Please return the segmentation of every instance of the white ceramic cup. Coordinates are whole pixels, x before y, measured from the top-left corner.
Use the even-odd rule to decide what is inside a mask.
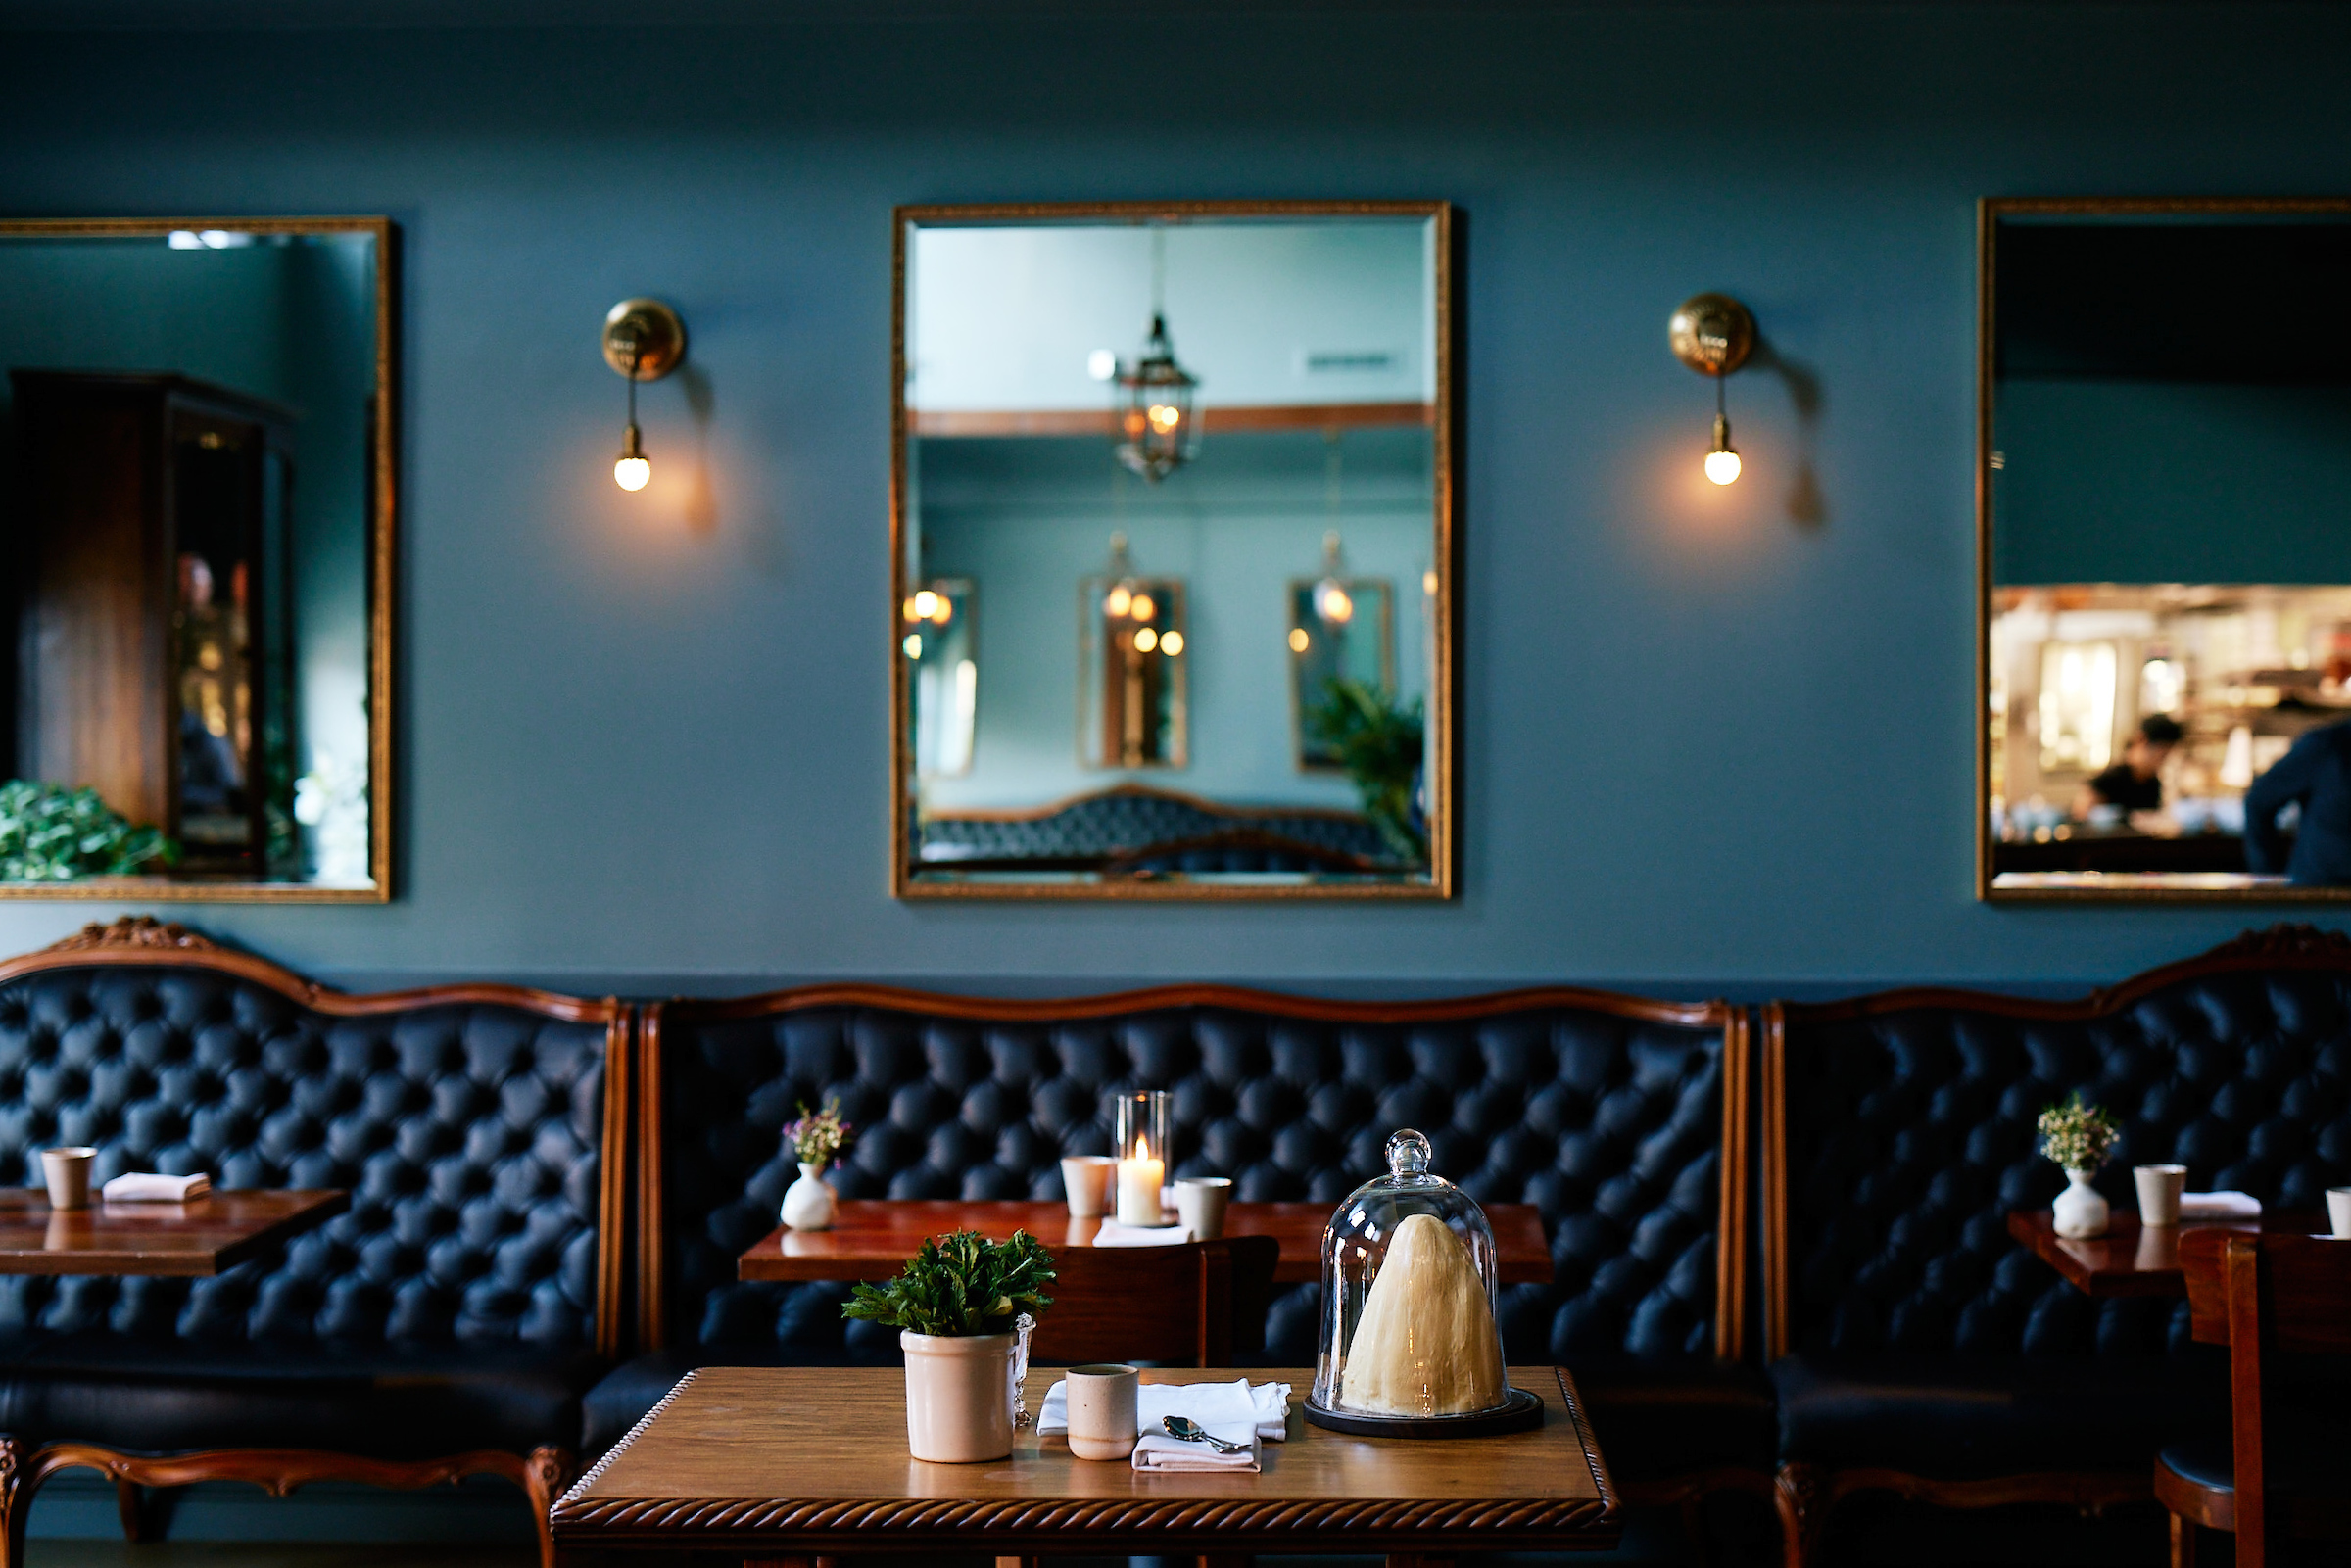
[[[1073,1455],[1087,1460],[1125,1460],[1131,1454],[1138,1439],[1138,1370],[1131,1365],[1094,1364],[1071,1367],[1065,1375],[1069,1424],[1068,1442]]]
[[[2186,1167],[2182,1164],[2140,1164],[2133,1168],[2137,1192],[2139,1215],[2142,1225],[2156,1227],[2176,1226],[2179,1222],[2181,1199],[2186,1177]]]
[[[1070,1214],[1079,1218],[1098,1217],[1103,1213],[1116,1164],[1112,1158],[1104,1156],[1064,1157],[1060,1162]]]
[[[972,1463],[1008,1457],[1014,1448],[1009,1378],[1015,1337],[1011,1334],[961,1337],[928,1336],[901,1330],[900,1341],[905,1359],[909,1449],[914,1458],[930,1462]]]
[[[88,1207],[90,1202],[91,1171],[96,1150],[92,1146],[49,1148],[40,1152],[44,1177],[53,1210],[74,1210]]]
[[[2351,1187],[2328,1188],[2327,1196],[2332,1235],[2337,1239],[2351,1240]]]
[[[1222,1238],[1232,1186],[1230,1177],[1178,1177],[1175,1185],[1175,1199],[1179,1222],[1196,1242]]]

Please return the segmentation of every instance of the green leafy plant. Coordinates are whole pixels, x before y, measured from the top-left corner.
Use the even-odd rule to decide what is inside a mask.
[[[2065,1170],[2094,1170],[2101,1165],[2120,1134],[2119,1125],[2107,1111],[2086,1102],[2077,1090],[2066,1104],[2046,1107],[2037,1119],[2041,1153]]]
[[[128,876],[168,866],[177,860],[176,847],[154,827],[137,827],[105,805],[93,788],[76,788],[17,779],[0,784],[0,881],[66,881],[94,877]]]
[[[1326,683],[1324,698],[1306,715],[1310,737],[1331,748],[1355,784],[1365,812],[1392,850],[1409,861],[1420,862],[1426,859],[1425,837],[1413,822],[1413,787],[1424,754],[1424,723],[1419,700],[1405,706],[1394,701],[1384,689],[1353,678],[1334,678]]]
[[[838,1099],[827,1100],[821,1111],[811,1112],[804,1102],[799,1104],[800,1117],[783,1128],[782,1137],[794,1148],[798,1162],[816,1166],[820,1172],[831,1165],[854,1139],[854,1126],[840,1118]]]
[[[860,1283],[842,1308],[844,1318],[861,1319],[924,1335],[961,1337],[1008,1333],[1019,1313],[1041,1314],[1052,1303],[1040,1290],[1057,1278],[1050,1256],[1035,1236],[1018,1230],[1006,1244],[993,1243],[975,1231],[961,1231],[941,1239],[928,1240],[899,1275],[880,1286]]]

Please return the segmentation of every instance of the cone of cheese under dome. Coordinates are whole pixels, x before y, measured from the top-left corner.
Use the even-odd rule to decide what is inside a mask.
[[[1366,1183],[1344,1201],[1327,1224],[1322,1241],[1323,1307],[1317,1375],[1304,1414],[1317,1425],[1360,1435],[1425,1438],[1489,1435],[1540,1427],[1544,1409],[1537,1396],[1508,1387],[1495,1312],[1496,1247],[1481,1208],[1459,1188],[1429,1170],[1432,1147],[1419,1132],[1403,1128],[1387,1141],[1389,1174]]]

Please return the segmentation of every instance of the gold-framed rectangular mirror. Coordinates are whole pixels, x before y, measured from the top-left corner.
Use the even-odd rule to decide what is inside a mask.
[[[913,207],[896,212],[891,536],[892,890],[907,897],[1445,898],[1454,887],[1455,481],[1452,210],[1442,202],[1272,202]]]
[[[2351,538],[2339,494],[2351,443],[2351,360],[2318,324],[2351,269],[2351,199],[1987,199],[1980,210],[1978,761],[1979,893],[1987,899],[2224,901],[2351,899]]]
[[[381,217],[0,220],[0,387],[9,434],[0,458],[0,898],[369,902],[390,897],[391,653],[395,441],[393,224]]]

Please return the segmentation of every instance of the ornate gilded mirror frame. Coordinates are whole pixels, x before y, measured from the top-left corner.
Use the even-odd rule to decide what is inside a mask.
[[[1995,613],[1993,474],[2004,465],[1995,442],[1994,410],[1998,356],[1997,278],[1999,229],[2003,219],[2127,219],[2337,218],[2351,224],[2351,198],[2264,198],[2009,197],[1980,199],[1978,217],[1979,308],[1976,488],[1977,570],[1974,714],[1976,778],[1974,795],[1977,897],[1986,902],[2024,904],[2138,903],[2204,904],[2351,902],[2351,887],[2270,884],[2254,886],[2138,885],[2087,878],[2067,886],[1996,886],[1992,700],[1995,676],[1991,646]]]
[[[1404,201],[1187,201],[902,206],[892,212],[891,450],[888,645],[896,648],[912,582],[910,571],[908,353],[909,230],[917,227],[1070,223],[1145,224],[1257,218],[1419,218],[1433,230],[1434,382],[1431,625],[1426,722],[1433,764],[1426,823],[1427,871],[1423,879],[1223,882],[1125,878],[1095,881],[970,881],[917,878],[912,872],[912,736],[906,661],[890,658],[891,746],[889,878],[892,896],[918,899],[1442,900],[1454,897],[1459,834],[1457,796],[1460,696],[1457,581],[1461,559],[1458,522],[1459,450],[1457,235],[1451,203]]]
[[[362,236],[374,243],[372,291],[373,362],[368,382],[366,513],[364,611],[368,882],[364,885],[245,879],[195,880],[167,876],[94,877],[60,882],[0,881],[0,899],[134,900],[140,903],[386,903],[392,898],[394,791],[393,741],[396,504],[398,467],[397,299],[399,270],[396,223],[382,215],[0,220],[0,239],[168,239],[177,234],[221,232],[247,236]]]

